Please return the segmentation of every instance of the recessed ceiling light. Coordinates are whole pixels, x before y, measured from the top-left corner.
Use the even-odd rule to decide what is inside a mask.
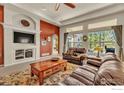
[[[44,8],[43,7],[42,11],[46,11],[48,9]]]

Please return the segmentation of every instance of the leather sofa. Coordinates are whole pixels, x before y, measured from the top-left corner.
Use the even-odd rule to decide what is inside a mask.
[[[123,62],[120,61],[115,54],[111,53],[107,53],[102,59],[101,61],[97,61],[97,64],[95,63],[95,59],[94,61],[90,59],[90,61],[87,61],[87,64],[82,66],[78,66],[80,67],[78,68],[70,75],[61,82],[61,85],[124,85],[124,67]]]
[[[63,59],[68,60],[68,62],[74,63],[75,64],[82,65],[83,62],[81,61],[83,60],[85,55],[84,54],[86,53],[86,49],[84,48],[69,48],[66,53],[62,53],[63,57]]]

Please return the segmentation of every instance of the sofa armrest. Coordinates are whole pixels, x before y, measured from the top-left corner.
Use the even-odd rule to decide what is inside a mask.
[[[82,60],[87,59],[87,55],[85,54],[84,54],[80,56],[80,60]]]
[[[88,56],[87,59],[95,60],[98,61],[102,61],[102,59],[98,57],[90,56]]]
[[[100,66],[102,62],[97,60],[89,59],[87,60],[87,64],[93,65],[99,67],[100,67]]]

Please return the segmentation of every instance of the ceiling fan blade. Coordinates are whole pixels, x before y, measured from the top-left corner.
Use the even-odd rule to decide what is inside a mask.
[[[75,8],[76,6],[72,3],[64,3],[65,5],[71,8]]]
[[[60,7],[60,4],[58,2],[55,6],[55,9],[57,12]]]

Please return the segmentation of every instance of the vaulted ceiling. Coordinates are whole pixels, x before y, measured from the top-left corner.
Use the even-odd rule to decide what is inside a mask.
[[[107,14],[112,13],[124,10],[123,4],[120,4],[123,6],[118,5],[120,6],[120,9],[117,5],[119,4],[103,3],[74,3],[76,6],[76,8],[72,9],[68,7],[61,3],[60,6],[59,10],[57,11],[55,11],[55,3],[29,3],[31,4],[25,3],[19,3],[21,4],[17,3],[19,4],[11,4],[13,5],[20,8],[24,9],[37,15],[44,19],[45,19],[58,25],[63,25],[70,24],[74,22],[86,20],[86,19],[89,15],[93,15],[93,13],[99,12],[103,11],[105,16],[105,13]],[[83,20],[78,19],[77,21],[72,21],[73,20],[81,17],[82,15],[83,19]],[[109,9],[113,7],[114,7],[118,8],[112,11]],[[104,11],[110,10],[109,11],[109,13]],[[72,22],[68,22],[71,20]],[[89,18],[91,18],[90,16]],[[115,11],[116,10],[118,11]]]

